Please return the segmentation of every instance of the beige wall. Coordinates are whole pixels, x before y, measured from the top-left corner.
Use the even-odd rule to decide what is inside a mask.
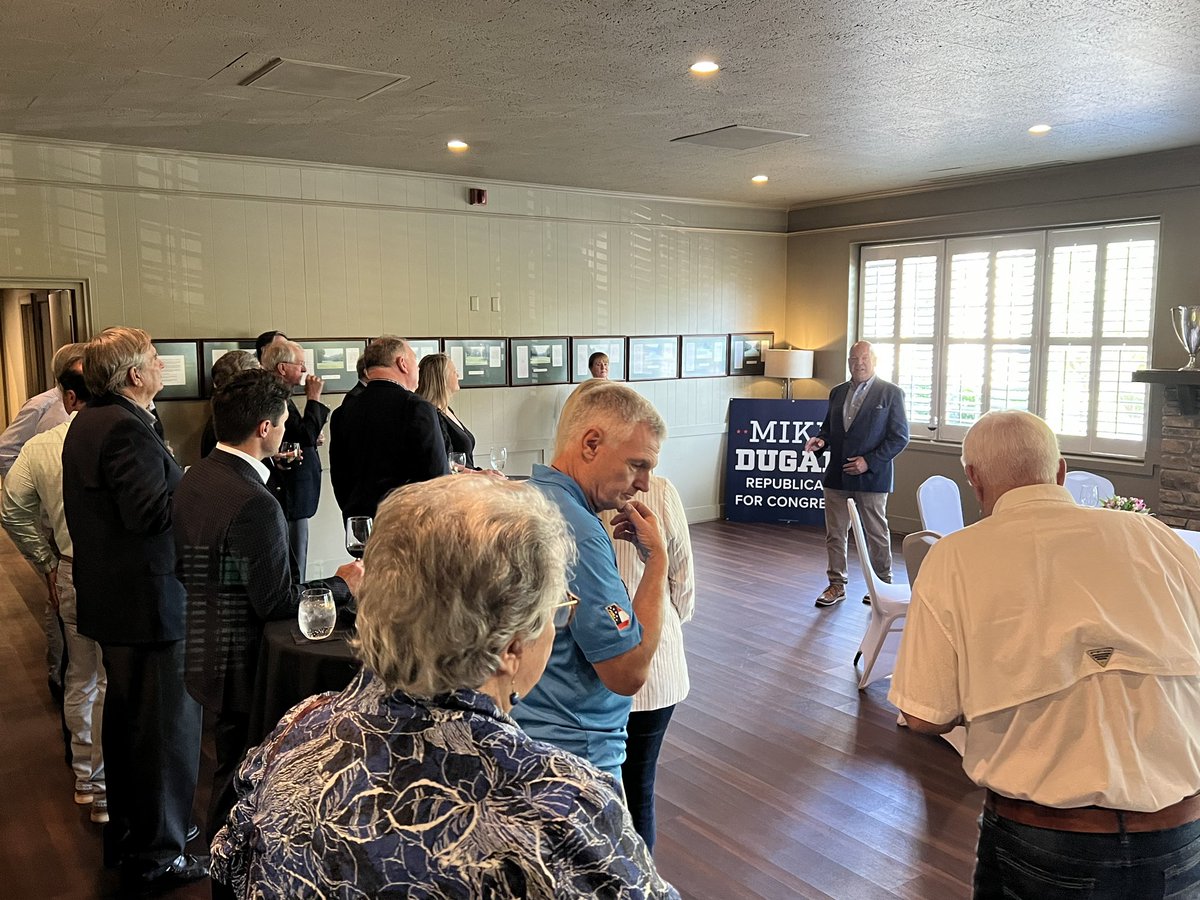
[[[1157,305],[1153,330],[1153,365],[1176,368],[1187,359],[1171,329],[1167,310],[1173,305],[1200,303],[1200,147],[1183,150],[1059,168],[988,182],[794,210],[789,214],[787,327],[784,336],[795,345],[817,348],[816,381],[807,386],[805,396],[824,396],[833,385],[845,379],[845,355],[854,326],[854,267],[857,244],[1079,224],[1144,217],[1161,218]],[[914,489],[931,473],[954,478],[966,489],[954,447],[935,445],[914,434],[914,442],[898,461],[896,493],[890,504],[892,529],[903,532],[919,528]],[[1119,492],[1148,498],[1158,495],[1157,443],[1152,434],[1146,464],[1069,458],[1069,466],[1102,472],[1113,480]],[[1162,406],[1161,388],[1151,388],[1152,422]],[[971,519],[977,507],[969,496],[964,504]]]
[[[410,336],[661,334],[784,330],[787,214],[782,210],[284,162],[116,148],[0,136],[0,277],[79,279],[87,284],[93,330],[117,323],[141,326],[158,338],[241,337],[278,327],[294,337],[368,336],[389,331]],[[693,520],[717,517],[727,401],[731,396],[777,396],[778,384],[764,379],[731,378],[647,383],[639,387],[662,411],[671,430],[661,469],[677,483]],[[454,408],[474,432],[484,456],[492,443],[509,446],[517,473],[543,458],[568,386],[463,391]],[[160,407],[169,438],[185,464],[193,458],[206,412],[202,403],[164,402]],[[326,573],[344,556],[333,495],[326,484],[315,530],[310,575]],[[471,208],[465,200],[468,185],[489,188],[488,205]],[[470,295],[481,297],[481,311],[469,310]],[[500,297],[501,312],[490,311],[492,296]]]

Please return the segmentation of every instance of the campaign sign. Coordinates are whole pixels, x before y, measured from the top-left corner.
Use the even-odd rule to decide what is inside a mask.
[[[824,523],[823,473],[828,462],[828,454],[825,450],[815,453],[805,452],[804,447],[808,440],[817,435],[828,409],[828,402],[823,400],[794,400],[730,399],[726,478],[725,518],[730,521],[751,522],[790,522],[819,525]]]

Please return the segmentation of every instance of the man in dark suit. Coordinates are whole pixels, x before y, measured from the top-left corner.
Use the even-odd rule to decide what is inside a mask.
[[[141,887],[163,887],[207,876],[207,858],[184,854],[199,763],[201,713],[184,686],[185,591],[175,575],[175,549],[170,516],[170,499],[182,473],[155,430],[148,406],[162,386],[162,365],[147,333],[137,328],[108,328],[86,345],[82,370],[94,400],[78,414],[65,439],[62,455],[64,512],[73,543],[78,632],[100,643],[108,683],[103,715],[103,753],[106,766],[110,822],[106,830],[106,860],[119,861],[127,880]]]
[[[188,469],[172,499],[178,574],[187,591],[186,683],[189,691],[212,719],[216,744],[216,767],[208,820],[209,838],[216,834],[233,803],[233,776],[246,748],[248,718],[264,621],[295,617],[303,587],[328,587],[340,607],[346,605],[363,571],[357,561],[339,567],[336,577],[303,585],[292,579],[287,556],[288,531],[282,510],[266,486],[271,470],[262,462],[277,453],[285,431],[289,388],[279,377],[259,369],[238,373],[217,390],[212,399],[214,425],[219,439],[213,453]]]
[[[302,417],[295,404],[289,399],[287,404],[288,416],[282,440],[299,445],[300,455],[296,461],[285,461],[277,457],[269,487],[278,499],[288,525],[290,560],[293,580],[302,581],[305,575],[309,538],[309,519],[316,513],[321,489],[321,464],[317,446],[330,412],[328,407],[319,400],[324,385],[320,377],[308,374],[301,346],[292,341],[278,340],[263,349],[261,364],[264,370],[276,374],[290,387],[303,386],[307,403]]]
[[[379,502],[394,488],[448,474],[448,460],[436,407],[414,393],[418,383],[418,367],[414,351],[401,337],[385,336],[376,339],[365,351],[363,360],[369,382],[356,401],[337,410],[331,423],[330,463],[333,491],[344,516],[373,516]]]
[[[893,460],[905,447],[910,439],[902,389],[875,376],[876,356],[869,342],[859,341],[851,347],[848,361],[852,379],[835,387],[830,393],[829,410],[818,435],[807,442],[805,449],[813,453],[827,448],[829,455],[824,480],[826,535],[829,586],[816,598],[816,607],[829,607],[844,599],[847,576],[847,544],[850,521],[846,500],[854,499],[862,517],[872,568],[883,581],[891,582],[892,566],[890,535],[886,514],[887,497],[893,488]]]

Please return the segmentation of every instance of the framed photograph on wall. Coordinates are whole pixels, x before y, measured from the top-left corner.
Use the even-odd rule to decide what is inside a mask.
[[[507,347],[507,338],[449,338],[444,341],[445,350],[458,370],[461,388],[506,386],[508,382]]]
[[[428,355],[442,352],[442,342],[440,338],[414,338],[405,340],[414,351],[418,364],[422,358]]]
[[[572,366],[571,381],[577,383],[589,380],[593,377],[588,366],[588,359],[595,353],[605,353],[609,358],[609,379],[616,381],[626,380],[625,350],[625,338],[618,336],[571,337],[572,357]]]
[[[570,382],[568,342],[567,337],[544,337],[540,338],[513,338],[509,339],[510,384],[517,386],[544,384],[564,384]]]
[[[730,359],[729,374],[737,376],[746,375],[763,375],[765,371],[765,351],[773,346],[773,332],[730,334]]]
[[[366,338],[300,339],[292,339],[303,348],[305,365],[309,374],[320,376],[324,382],[323,394],[346,393],[358,382],[356,367],[358,360],[367,345]],[[296,387],[296,392],[303,392],[303,385]]]
[[[681,378],[696,378],[721,377],[728,375],[728,356],[729,334],[718,335],[682,335]]]
[[[628,380],[635,381],[677,379],[679,375],[679,335],[671,336],[640,336],[628,338]]]
[[[195,340],[178,341],[168,340],[152,340],[153,344],[163,365],[163,386],[155,400],[166,400],[202,399],[202,390],[199,361],[200,355],[200,342]]]
[[[200,342],[201,372],[201,379],[204,397],[210,397],[212,392],[211,371],[214,362],[228,352],[234,350],[243,350],[253,353],[255,349],[255,338],[230,340],[222,339],[205,339]]]

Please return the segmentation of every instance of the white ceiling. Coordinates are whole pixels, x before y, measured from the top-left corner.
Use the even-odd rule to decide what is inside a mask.
[[[1195,0],[651,0],[431,0],[405,3],[395,0],[4,0],[0,7],[0,132],[152,147],[304,160],[782,206],[894,189],[939,179],[1200,144],[1200,3]],[[322,99],[241,87],[238,82],[276,56],[408,75],[408,81],[363,101]],[[669,142],[671,138],[732,124],[800,132],[808,137],[741,152]],[[686,67],[700,56],[711,56],[725,68],[707,79],[691,76]],[[455,157],[444,148],[451,136],[469,141],[471,152]],[[1056,126],[1050,135],[1034,139],[1025,129],[1038,121]],[[758,172],[771,176],[765,187],[749,183]]]

